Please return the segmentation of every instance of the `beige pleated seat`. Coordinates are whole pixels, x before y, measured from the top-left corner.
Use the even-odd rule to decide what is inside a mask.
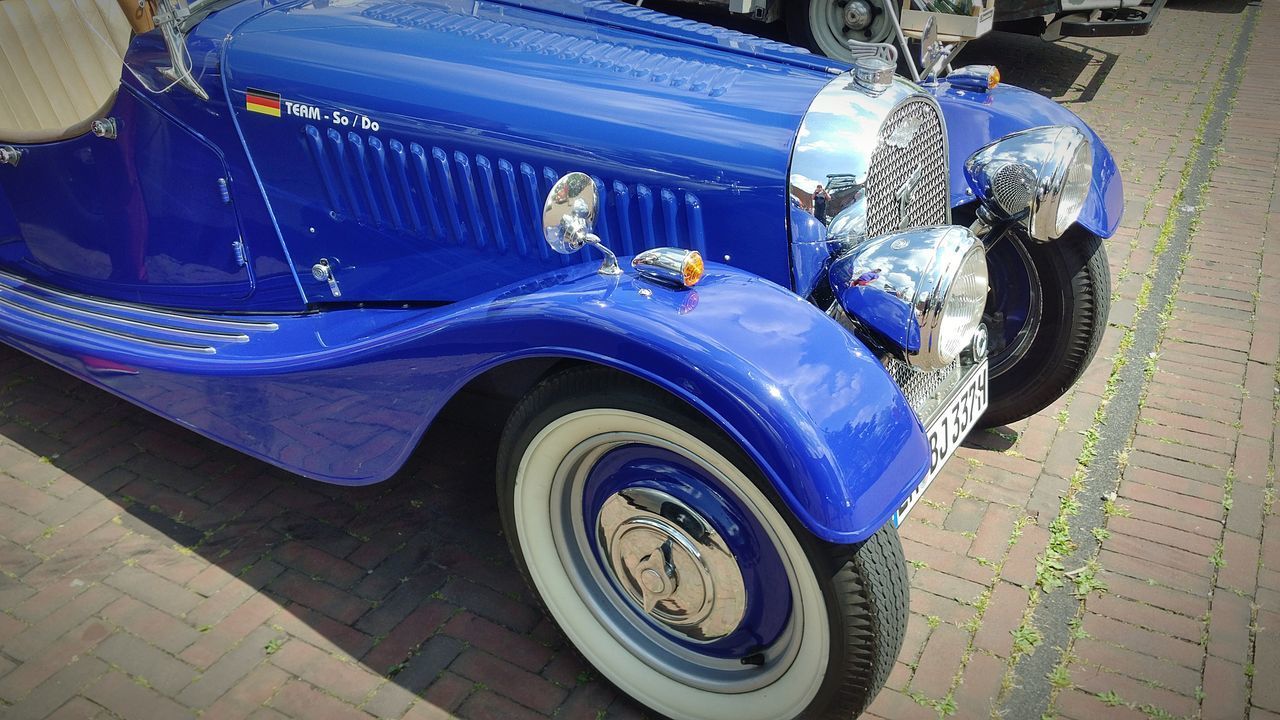
[[[0,142],[19,143],[48,142],[86,133],[92,120],[102,115],[111,104],[119,88],[124,54],[131,37],[131,27],[115,0],[0,0]]]

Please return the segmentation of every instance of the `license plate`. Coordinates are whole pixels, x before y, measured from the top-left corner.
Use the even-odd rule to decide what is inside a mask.
[[[987,407],[988,403],[988,367],[985,360],[966,380],[945,406],[945,410],[938,415],[926,430],[930,446],[930,466],[926,475],[893,515],[894,527],[898,527],[972,429]]]

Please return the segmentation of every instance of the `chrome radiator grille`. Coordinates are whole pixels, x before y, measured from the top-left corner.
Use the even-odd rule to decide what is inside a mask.
[[[922,421],[927,423],[940,403],[961,379],[961,366],[958,358],[946,367],[935,371],[918,371],[904,361],[889,356],[884,362],[889,374],[902,391],[908,403]]]
[[[943,122],[935,103],[928,97],[914,96],[895,107],[882,125],[867,175],[867,236],[872,237],[910,228],[946,224],[948,216],[948,161]]]

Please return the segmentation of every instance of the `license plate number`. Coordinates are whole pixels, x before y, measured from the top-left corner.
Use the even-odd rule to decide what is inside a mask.
[[[898,527],[972,429],[987,407],[988,403],[988,368],[985,360],[980,367],[970,375],[958,393],[953,396],[942,413],[938,415],[925,431],[930,445],[930,466],[924,478],[894,513],[893,522]]]

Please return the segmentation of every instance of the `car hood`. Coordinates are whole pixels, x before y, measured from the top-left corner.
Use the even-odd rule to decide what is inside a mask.
[[[731,263],[789,286],[786,173],[797,130],[813,98],[831,78],[826,61],[787,46],[668,17],[609,0],[487,1],[459,0],[334,0],[285,6],[260,14],[238,27],[223,59],[228,97],[275,213],[283,224],[307,229],[303,237],[284,235],[310,300],[332,299],[327,282],[309,282],[310,268],[321,257],[336,265],[344,300],[451,300],[507,284],[567,262],[589,261],[588,252],[567,260],[548,254],[540,238],[541,201],[556,176],[577,169],[593,176],[604,199],[596,231],[623,256],[657,245],[695,247],[715,261]],[[277,101],[277,115],[262,111],[263,101]]]
[[[712,25],[665,14],[617,0],[493,0],[503,4],[590,22],[598,25],[626,29],[636,32],[727,52],[780,62],[825,72],[832,68],[843,71],[849,66],[799,47]]]

